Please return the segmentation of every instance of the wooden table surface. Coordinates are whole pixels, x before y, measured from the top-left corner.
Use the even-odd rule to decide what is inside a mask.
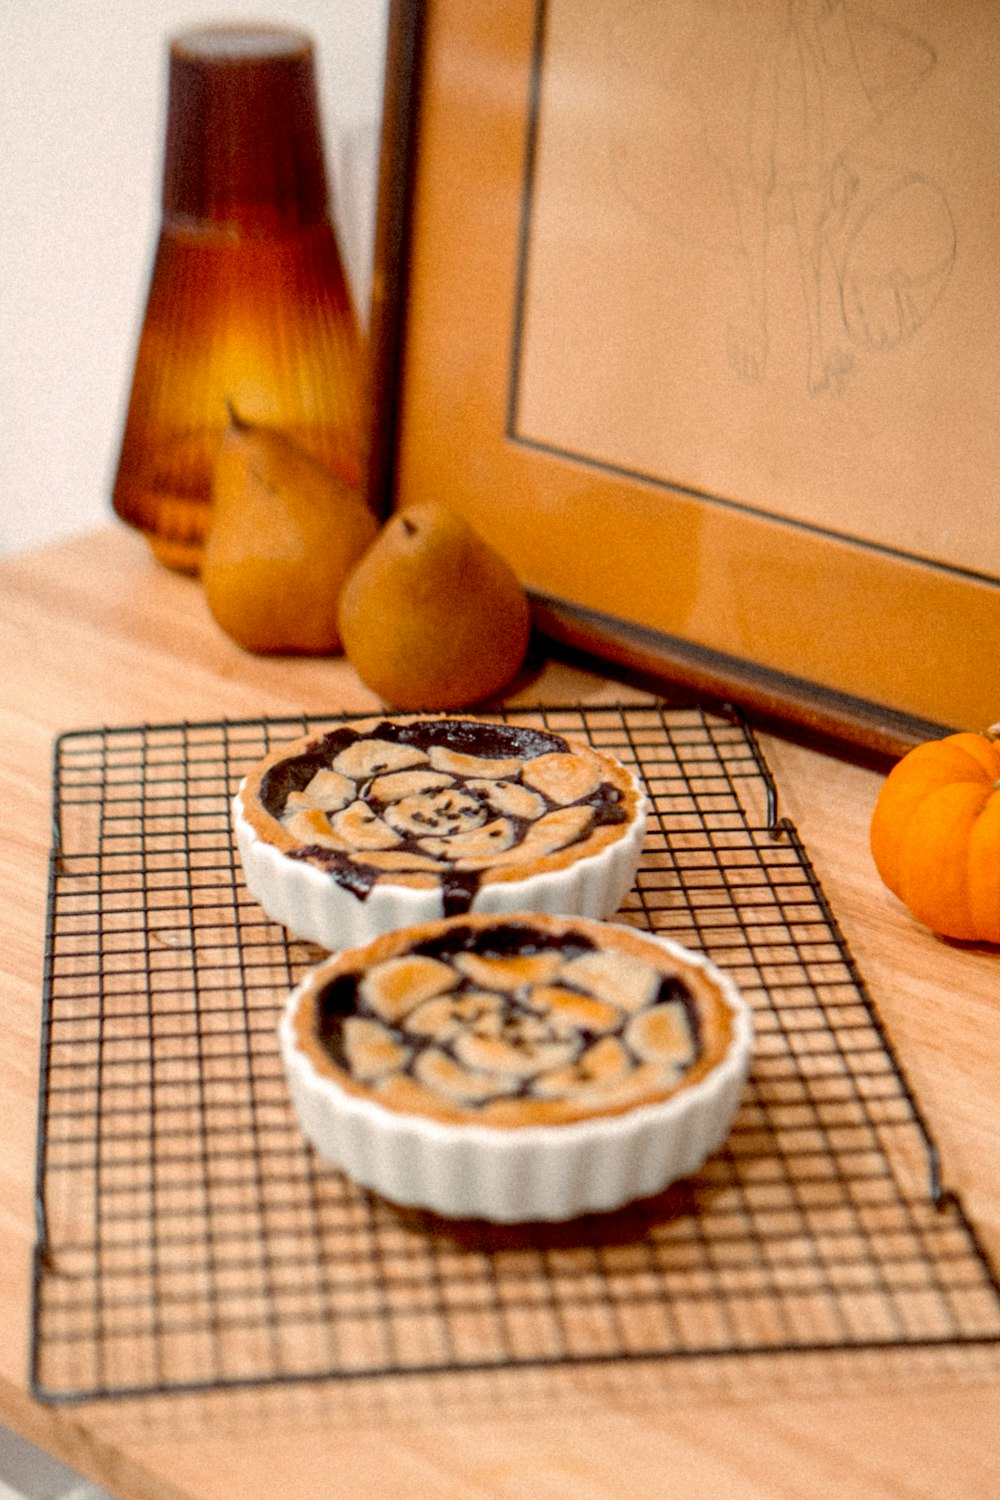
[[[0,852],[0,889],[7,924],[2,956],[4,1037],[0,1061],[0,1419],[120,1497],[309,1500],[337,1496],[449,1500],[614,1500],[675,1492],[696,1500],[789,1500],[794,1497],[981,1499],[1000,1493],[1000,1350],[995,1345],[716,1358],[315,1383],[58,1406],[35,1401],[28,1384],[37,1087],[53,736],[71,728],[377,707],[343,660],[267,660],[247,656],[215,629],[197,583],[160,569],[139,537],[116,527],[0,564],[0,753],[8,810]],[[939,1149],[945,1184],[958,1194],[995,1268],[1000,1261],[1000,953],[943,943],[916,926],[878,882],[867,848],[867,827],[880,780],[878,773],[769,734],[762,737],[786,813],[797,825]],[[600,676],[550,662],[513,701],[608,703],[631,694]]]

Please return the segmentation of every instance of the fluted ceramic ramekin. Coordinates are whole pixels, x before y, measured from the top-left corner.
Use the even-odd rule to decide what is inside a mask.
[[[648,801],[634,773],[610,756],[550,732],[479,719],[408,715],[355,721],[276,749],[246,777],[233,802],[233,823],[247,886],[268,915],[296,935],[332,950],[368,941],[382,932],[466,910],[492,912],[524,910],[606,917],[616,913],[634,881],[646,826]]]
[[[729,978],[703,957],[664,938],[606,922],[525,914],[490,916],[471,914],[388,934],[365,947],[337,954],[312,970],[289,998],[279,1026],[280,1044],[290,1092],[304,1133],[324,1159],[395,1203],[449,1216],[503,1222],[563,1220],[648,1197],[696,1170],[724,1142],[738,1107],[752,1057],[752,1014]]]

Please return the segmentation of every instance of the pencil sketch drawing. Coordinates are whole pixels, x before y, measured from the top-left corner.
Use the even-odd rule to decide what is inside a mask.
[[[956,230],[945,190],[906,158],[906,109],[913,110],[938,65],[931,43],[876,14],[877,0],[771,0],[643,0],[616,14],[610,40],[619,73],[630,77],[647,102],[637,116],[646,126],[642,143],[621,129],[612,146],[616,190],[649,227],[725,261],[730,272],[722,281],[732,304],[720,312],[729,369],[738,381],[763,380],[769,358],[769,251],[779,228],[791,236],[803,300],[805,382],[810,393],[839,391],[860,357],[888,350],[912,338],[938,303],[956,260]],[[679,137],[686,142],[688,172],[673,176]],[[725,212],[705,208],[713,193]]]

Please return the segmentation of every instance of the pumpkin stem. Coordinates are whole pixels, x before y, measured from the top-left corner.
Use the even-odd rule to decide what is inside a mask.
[[[994,740],[1000,740],[1000,721],[998,721],[987,728],[986,733],[987,737]]]

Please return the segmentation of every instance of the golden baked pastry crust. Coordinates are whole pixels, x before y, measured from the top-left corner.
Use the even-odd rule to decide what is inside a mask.
[[[255,834],[278,852],[327,870],[340,884],[359,891],[384,882],[418,888],[450,885],[453,909],[463,909],[479,886],[518,881],[537,874],[564,869],[615,844],[642,813],[644,799],[632,775],[620,763],[587,745],[555,734],[470,717],[414,715],[372,716],[280,746],[250,771],[240,795],[242,814]],[[463,747],[476,746],[478,735],[484,754]]]
[[[496,916],[468,914],[385,934],[362,949],[347,951],[323,963],[304,984],[293,1018],[294,1043],[318,1074],[344,1091],[397,1111],[451,1124],[475,1123],[504,1129],[570,1123],[615,1115],[674,1096],[700,1081],[725,1058],[733,1036],[733,1012],[713,974],[695,958],[634,929],[581,918],[523,914]]]

